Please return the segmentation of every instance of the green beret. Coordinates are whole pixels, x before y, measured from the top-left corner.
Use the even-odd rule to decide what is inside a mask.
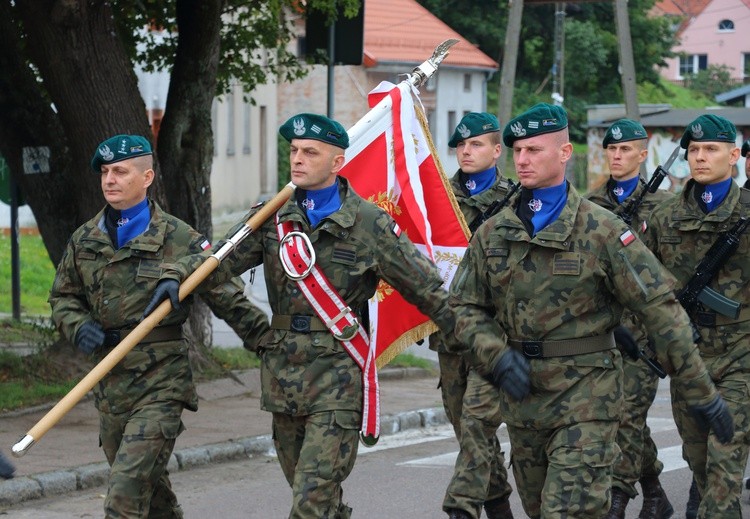
[[[485,112],[471,112],[463,117],[454,132],[448,143],[449,148],[456,148],[459,142],[469,138],[474,137],[488,133],[500,131],[499,122],[495,115]]]
[[[505,127],[503,133],[503,141],[506,146],[510,148],[516,140],[524,139],[548,133],[558,132],[568,127],[568,123],[567,114],[562,107],[545,103],[539,103],[510,121]]]
[[[731,122],[723,117],[711,114],[698,116],[686,129],[680,141],[680,147],[686,149],[685,158],[687,158],[687,147],[691,141],[702,142],[722,142],[735,143],[736,135],[736,126]]]
[[[290,118],[279,128],[279,132],[289,143],[294,139],[310,139],[317,140],[345,149],[349,146],[349,140],[347,132],[341,124],[325,116],[311,113],[301,113]]]
[[[741,153],[742,157],[747,157],[748,152],[750,152],[750,138],[743,143],[741,150]]]
[[[111,137],[99,144],[90,164],[93,171],[99,173],[102,165],[114,163],[135,157],[153,154],[150,143],[145,137],[137,135],[126,135],[122,134]]]
[[[611,143],[616,143],[637,140],[647,139],[647,133],[645,129],[639,122],[629,119],[620,119],[612,124],[607,130],[604,137],[602,145],[604,149]]]

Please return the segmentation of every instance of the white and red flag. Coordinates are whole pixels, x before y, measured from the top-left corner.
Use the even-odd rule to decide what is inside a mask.
[[[395,85],[384,81],[369,94],[368,101],[372,110],[348,131],[351,144],[346,151],[346,163],[340,174],[347,178],[357,193],[387,211],[395,220],[398,226],[420,250],[438,266],[447,290],[468,243],[468,229],[436,155],[421,105],[414,105],[418,100],[416,88],[405,81]],[[376,294],[369,303],[370,333],[370,347],[375,349],[376,365],[381,368],[411,344],[436,330],[434,323],[414,306],[407,302],[388,284],[381,281]]]

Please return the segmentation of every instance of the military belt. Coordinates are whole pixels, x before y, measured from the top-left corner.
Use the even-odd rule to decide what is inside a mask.
[[[273,329],[290,330],[299,333],[308,333],[316,331],[328,331],[328,329],[321,319],[315,316],[299,315],[279,315],[273,314],[270,327]]]
[[[612,333],[602,335],[571,339],[559,340],[538,341],[532,340],[520,340],[508,339],[508,345],[514,349],[523,353],[525,357],[533,359],[543,358],[573,356],[608,350],[616,347],[613,335]]]
[[[139,343],[148,343],[169,341],[182,339],[182,325],[172,325],[170,326],[162,326],[152,329]],[[124,329],[115,329],[105,330],[105,339],[103,345],[106,348],[111,348],[117,345],[129,334],[135,329],[133,328],[126,328]]]
[[[713,327],[732,324],[748,320],[750,320],[750,307],[743,307],[740,311],[738,319],[735,320],[712,311],[697,311],[693,313],[692,320],[695,325],[701,327]]]

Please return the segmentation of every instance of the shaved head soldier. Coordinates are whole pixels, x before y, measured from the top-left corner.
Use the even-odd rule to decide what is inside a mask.
[[[562,107],[540,103],[508,122],[503,132],[504,143],[513,150],[514,165],[522,188],[499,213],[483,224],[473,237],[451,285],[450,301],[456,312],[456,337],[468,347],[466,358],[501,389],[501,414],[508,427],[514,476],[526,515],[532,518],[570,517],[600,519],[609,506],[612,465],[617,454],[616,435],[622,404],[622,360],[612,334],[625,307],[637,315],[653,339],[658,359],[669,367],[683,395],[725,442],[732,436],[731,419],[706,407],[723,403],[693,343],[687,314],[675,299],[671,279],[653,255],[617,216],[582,197],[565,179],[565,165],[572,155],[567,116]]]

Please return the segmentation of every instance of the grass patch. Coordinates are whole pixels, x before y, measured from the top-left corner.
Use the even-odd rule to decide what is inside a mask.
[[[55,268],[48,255],[41,237],[37,235],[20,235],[19,240],[20,289],[20,302],[21,312],[26,315],[50,315],[51,311],[47,300],[55,275]],[[11,245],[10,236],[0,235],[0,313],[12,313]]]
[[[405,368],[409,367],[425,369],[431,371],[435,369],[435,363],[428,359],[407,353],[402,353],[395,357],[392,361],[388,363],[386,367],[394,367]]]
[[[79,381],[75,380],[71,380],[63,383],[34,383],[28,384],[21,382],[4,382],[0,383],[0,411],[6,411],[20,409],[57,401],[67,394],[75,385]]]
[[[210,350],[211,357],[224,368],[230,370],[240,370],[256,368],[260,368],[260,360],[257,355],[241,347],[231,348],[221,348],[215,347]]]

